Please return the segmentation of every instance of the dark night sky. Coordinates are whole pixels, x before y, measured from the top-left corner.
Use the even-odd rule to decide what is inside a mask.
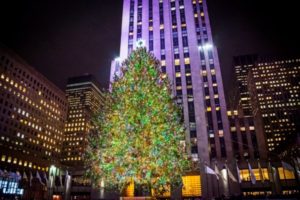
[[[90,73],[95,75],[103,86],[108,86],[110,61],[119,54],[122,6],[122,0],[80,0],[75,1],[67,0],[38,0],[34,1],[22,0],[13,0],[1,2],[0,13],[0,41],[15,51],[30,64],[61,88],[64,89],[67,77]],[[255,53],[266,55],[273,54],[293,54],[300,55],[300,36],[299,25],[300,13],[297,9],[297,1],[287,0],[280,4],[274,1],[262,0],[208,0],[209,11],[215,45],[218,47],[225,88],[229,89],[229,83],[232,77],[232,57],[236,55]]]

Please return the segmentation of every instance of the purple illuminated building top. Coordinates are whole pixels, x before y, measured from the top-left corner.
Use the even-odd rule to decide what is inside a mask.
[[[171,81],[174,93],[177,97],[177,103],[182,105],[185,124],[187,129],[186,134],[186,141],[191,144],[188,150],[194,161],[200,163],[200,172],[201,176],[205,177],[203,167],[206,164],[214,168],[216,160],[221,168],[225,161],[232,161],[232,149],[230,140],[229,129],[223,86],[217,51],[212,39],[211,29],[205,0],[124,0],[123,9],[122,27],[120,57],[112,62],[111,73],[111,81],[113,81],[113,76],[118,73],[120,62],[126,58],[131,51],[137,47],[139,41],[143,41],[147,49],[152,52],[157,58],[161,60],[161,69],[163,73],[166,73]],[[201,178],[202,185],[207,185],[205,178]],[[209,194],[202,194],[209,197]]]

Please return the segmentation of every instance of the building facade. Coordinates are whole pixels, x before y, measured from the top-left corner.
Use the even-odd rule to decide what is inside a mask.
[[[299,124],[295,115],[299,114],[299,82],[297,77],[299,77],[299,59],[293,59],[270,57],[262,57],[255,55],[242,55],[234,58],[234,64],[236,79],[236,90],[235,95],[231,98],[233,103],[230,105],[228,113],[232,141],[233,151],[237,160],[237,165],[240,169],[242,181],[241,184],[241,190],[244,195],[286,194],[291,194],[299,192],[297,189],[299,178],[295,169],[299,167],[299,161],[296,159],[299,154]],[[249,169],[249,164],[252,168],[256,181],[255,185],[251,183],[251,176]],[[290,166],[284,165],[283,162],[287,162]]]
[[[300,142],[300,123],[297,118],[300,112],[300,84],[299,80],[300,74],[300,58],[293,58],[287,59],[274,58],[270,59],[262,59],[258,60],[255,66],[249,71],[248,78],[248,85],[253,111],[254,118],[262,124],[267,142],[269,152],[281,152],[289,144],[294,143],[298,148],[298,152],[299,154]]]
[[[84,75],[82,76],[69,78],[67,83],[66,90],[66,94],[68,105],[68,112],[65,127],[63,147],[62,156],[62,161],[65,165],[70,166],[83,166],[83,162],[82,157],[85,150],[85,146],[87,145],[87,137],[90,132],[94,127],[92,123],[93,118],[100,110],[101,105],[103,101],[103,94],[100,89],[99,85],[95,78],[91,75]]]
[[[161,71],[167,75],[171,82],[174,95],[176,95],[178,104],[182,105],[184,120],[187,129],[186,134],[186,142],[191,144],[188,152],[199,166],[201,181],[202,192],[194,195],[207,197],[216,196],[216,192],[213,191],[217,184],[214,177],[207,176],[205,173],[205,165],[214,168],[216,164],[220,168],[224,167],[225,160],[228,160],[228,166],[233,167],[233,156],[230,138],[228,121],[220,67],[218,57],[217,51],[212,39],[211,29],[208,15],[207,4],[205,0],[169,0],[124,0],[123,7],[122,27],[120,57],[112,62],[111,73],[111,82],[115,75],[119,75],[120,61],[124,60],[138,45],[142,44],[161,61]]]
[[[236,80],[235,85],[237,86],[238,92],[238,102],[236,102],[242,110],[243,112],[243,116],[247,117],[248,116],[252,116],[252,112],[251,101],[249,92],[248,87],[248,83],[247,79],[249,71],[255,64],[258,58],[258,55],[246,55],[242,56],[238,56],[234,57],[234,67]]]
[[[67,104],[64,92],[62,91],[18,56],[4,47],[0,47],[0,154],[1,158],[0,163],[0,169],[12,172],[18,171],[23,177],[27,176],[28,178],[35,177],[38,171],[41,176],[47,176],[50,166],[59,164],[63,138],[64,127],[67,111]]]

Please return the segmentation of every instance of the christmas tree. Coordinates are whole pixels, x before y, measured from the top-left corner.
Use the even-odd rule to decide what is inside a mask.
[[[169,81],[160,70],[160,63],[151,53],[147,52],[146,48],[139,47],[129,55],[128,59],[123,62],[121,69],[122,74],[112,83],[112,91],[106,93],[104,105],[96,119],[95,122],[99,129],[100,134],[90,134],[89,143],[85,156],[86,163],[89,169],[88,174],[98,186],[103,179],[105,183],[105,187],[117,187],[121,192],[133,180],[135,184],[139,185],[145,188],[151,187],[155,194],[160,194],[167,191],[173,183],[175,185],[181,183],[181,177],[190,167],[190,161],[188,158],[185,147],[185,132],[183,123],[181,120],[181,111],[177,104],[174,102]]]

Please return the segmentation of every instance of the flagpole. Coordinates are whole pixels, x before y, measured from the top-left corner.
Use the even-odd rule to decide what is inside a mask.
[[[218,188],[217,193],[218,197],[220,197],[220,191],[219,178],[217,172],[216,174],[217,186],[217,190]],[[216,168],[218,168],[217,165],[217,161],[215,161],[215,172],[216,172]]]
[[[273,171],[270,160],[269,159],[268,165],[269,171],[270,181],[272,185],[272,189],[275,194],[277,193],[276,187],[275,183],[276,185],[275,181],[276,181],[274,176]]]
[[[259,170],[261,180],[262,184],[263,188],[264,186],[264,178],[261,166],[260,161],[261,160],[257,159]],[[264,194],[266,197],[266,192],[264,189]]]
[[[206,173],[207,169],[206,168],[207,164],[205,160],[204,165],[204,170],[206,178],[207,191],[208,197],[209,195],[209,191],[210,193],[209,188],[208,180],[207,171]]]
[[[283,171],[284,178],[285,182],[285,186],[287,187],[287,183],[285,171],[284,167],[282,163],[283,161],[281,159],[281,163]]]
[[[300,182],[300,173],[298,173],[300,169],[299,163],[298,162],[298,158],[294,159],[293,160],[296,170],[296,176],[299,182]]]
[[[228,187],[229,197],[231,193],[230,188],[230,183],[229,179],[228,172],[227,160],[225,160],[225,166],[226,168],[227,180]]]
[[[217,179],[218,187],[218,197],[220,197],[220,188],[219,179]]]
[[[248,166],[247,166],[250,180],[251,184],[252,186],[253,184],[252,183],[251,176],[251,172],[249,168],[249,163],[248,158],[246,161]]]
[[[296,164],[295,160],[292,159],[292,161],[294,164],[293,168],[294,170],[294,174],[296,181],[296,182],[300,189],[299,175],[297,169],[297,162]]]
[[[242,180],[241,179],[239,171],[237,174],[238,178],[237,176],[238,180],[238,183],[241,195],[242,195],[242,189],[241,184]],[[236,170],[238,167],[237,159],[235,159]]]

